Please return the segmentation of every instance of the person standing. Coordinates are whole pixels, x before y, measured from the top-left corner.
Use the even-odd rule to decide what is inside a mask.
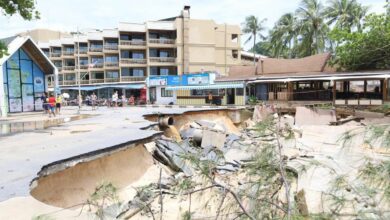
[[[56,107],[55,111],[56,109],[56,114],[60,114],[62,102],[62,95],[60,94],[58,94],[56,100],[56,102],[55,109]]]
[[[209,92],[208,97],[209,104],[212,105],[213,103],[213,97],[212,92]]]
[[[91,96],[91,98],[92,110],[95,110],[96,108],[97,101],[97,97],[95,93],[93,92]]]
[[[49,116],[50,118],[52,113],[55,118],[56,115],[55,114],[56,98],[52,95],[54,94],[50,94],[48,100]]]
[[[41,99],[42,103],[42,107],[44,111],[44,115],[45,114],[49,113],[46,111],[48,111],[47,100],[47,93],[45,92],[43,93],[42,94]]]
[[[116,90],[112,96],[112,100],[114,107],[117,107],[118,98],[118,94]]]

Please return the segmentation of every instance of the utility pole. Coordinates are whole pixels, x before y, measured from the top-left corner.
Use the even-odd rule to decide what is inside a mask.
[[[79,36],[80,34],[78,26],[77,28],[77,58],[78,74],[78,103],[79,107],[78,112],[80,115],[81,106],[82,106],[81,89],[81,81],[80,64],[80,41]]]

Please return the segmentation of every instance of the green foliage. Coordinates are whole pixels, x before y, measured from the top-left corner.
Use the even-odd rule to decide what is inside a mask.
[[[6,45],[2,42],[0,40],[0,58],[6,55],[8,55],[7,50],[7,49]]]
[[[257,100],[258,101],[256,96],[250,96],[248,99],[248,103],[249,105],[253,105],[257,104]]]
[[[182,215],[182,220],[191,220],[192,218],[192,213],[188,212],[190,211],[185,211]]]
[[[2,14],[11,16],[15,14],[19,14],[22,18],[26,20],[39,19],[40,15],[38,11],[36,10],[35,5],[35,1],[33,0],[0,0],[0,6]]]
[[[265,30],[264,23],[267,20],[265,19],[261,20],[261,21],[256,17],[252,15],[247,17],[246,17],[245,21],[242,25],[242,32],[246,34],[251,34],[245,42],[246,43],[253,39],[253,48],[255,47],[256,43],[256,37],[258,36],[262,39],[266,38],[262,35],[262,32]],[[254,62],[255,60],[255,55],[254,57]]]
[[[119,201],[117,194],[117,188],[111,183],[103,183],[98,185],[95,189],[95,191],[91,194],[89,200],[88,198],[87,204],[95,208],[95,214],[98,219],[104,219],[106,214],[105,214],[104,210],[107,206],[111,204],[118,203]]]
[[[337,45],[336,50],[336,54],[331,64],[336,65],[341,70],[361,70],[384,69],[390,69],[390,17],[386,17],[385,15],[379,15],[371,14],[366,17],[363,26],[363,32],[349,32],[348,30],[336,28],[331,32],[330,37],[335,43]]]

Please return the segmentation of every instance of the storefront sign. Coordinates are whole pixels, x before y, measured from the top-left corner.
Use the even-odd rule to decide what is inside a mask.
[[[209,84],[209,74],[207,73],[203,73],[201,74],[191,74],[183,75],[182,80],[183,85],[204,85]]]
[[[213,83],[213,81],[209,73],[200,73],[196,74],[186,74],[179,76],[150,76],[148,81],[148,85],[149,87],[162,86],[182,86],[203,85],[207,85]]]
[[[153,76],[149,77],[149,86],[175,86],[180,85],[180,76]]]

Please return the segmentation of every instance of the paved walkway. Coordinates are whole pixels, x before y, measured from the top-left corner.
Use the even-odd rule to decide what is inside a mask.
[[[85,108],[80,114],[90,114],[94,116],[88,118],[64,123],[60,125],[43,130],[38,130],[30,132],[26,132],[4,137],[0,137],[0,202],[18,196],[25,196],[29,195],[29,187],[30,183],[36,176],[43,166],[72,158],[76,158],[81,155],[85,155],[114,146],[119,146],[137,140],[149,137],[157,133],[157,131],[140,129],[152,125],[153,123],[144,119],[142,115],[155,113],[159,112],[169,114],[181,113],[191,110],[203,110],[198,108],[161,108],[129,107],[127,108],[100,108],[96,111],[91,111],[90,108]],[[37,114],[21,115],[21,119],[14,115],[5,123],[14,121],[39,120],[48,120],[48,117],[40,113]],[[78,109],[73,108],[69,108],[64,110],[62,117],[68,117],[74,115]],[[0,120],[0,124],[5,122]]]

